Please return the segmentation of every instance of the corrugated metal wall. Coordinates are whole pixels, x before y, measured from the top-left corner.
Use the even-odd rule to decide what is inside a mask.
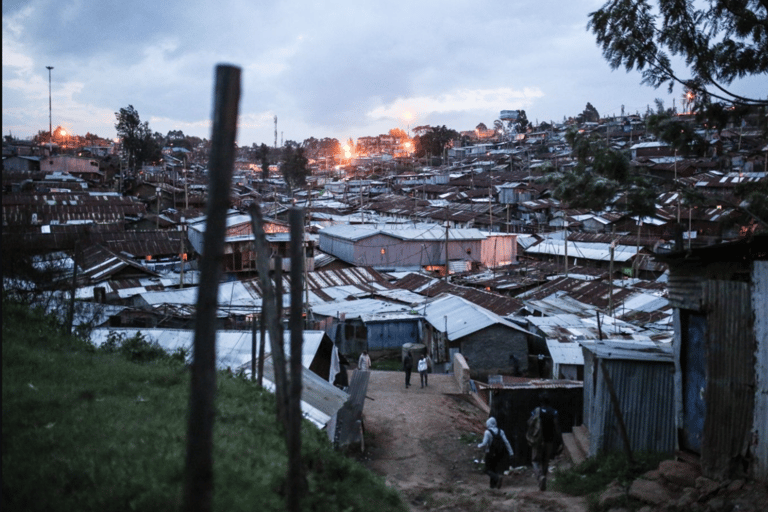
[[[400,349],[404,343],[419,343],[418,320],[412,321],[402,321],[370,322],[366,322],[368,350]]]
[[[606,363],[610,377],[617,395],[630,441],[631,450],[636,451],[673,452],[676,446],[676,432],[674,419],[673,390],[674,365],[671,363],[641,361],[609,360],[600,359]],[[623,442],[604,377],[599,369],[593,367],[592,372],[597,372],[596,394],[591,401],[590,419],[588,423],[591,436],[590,443],[590,457],[604,451],[623,451]]]
[[[765,313],[768,309],[768,261],[755,261],[753,267],[752,280],[753,284],[752,297],[752,308],[755,320],[755,337],[757,341],[756,353],[757,357],[755,369],[756,381],[754,418],[752,431],[756,434],[752,448],[755,458],[753,466],[753,476],[764,481],[768,480],[768,317]]]
[[[755,344],[749,284],[744,282],[707,280],[703,288],[705,305],[707,313],[707,387],[705,395],[707,406],[702,449],[702,471],[711,478],[725,479],[737,476],[746,457],[751,435],[755,395]]]

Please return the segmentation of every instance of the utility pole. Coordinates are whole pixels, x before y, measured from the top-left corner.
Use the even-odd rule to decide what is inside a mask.
[[[49,75],[49,141],[51,144],[53,140],[52,135],[52,113],[51,90],[51,70],[54,69],[52,66],[46,66],[46,69],[48,69]]]
[[[181,232],[181,248],[180,259],[181,263],[180,276],[180,288],[183,289],[184,285],[184,268],[186,259],[185,254],[185,240],[186,230],[185,217],[181,217],[181,224],[179,228]]]
[[[444,282],[446,283],[448,282],[449,266],[449,250],[448,246],[449,234],[449,223],[446,217],[445,228],[445,269]]]
[[[158,186],[157,188],[156,186],[157,206],[156,230],[159,230],[160,216],[160,200],[161,188]]]

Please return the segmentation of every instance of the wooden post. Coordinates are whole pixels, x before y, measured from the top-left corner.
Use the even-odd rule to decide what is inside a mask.
[[[263,384],[263,380],[265,352],[265,346],[266,342],[265,335],[265,326],[263,312],[263,304],[262,307],[262,312],[259,316],[259,333],[260,331],[259,346],[258,373],[258,377],[257,381],[260,388]]]
[[[70,294],[70,301],[68,311],[67,310],[66,334],[71,334],[73,330],[74,324],[75,302],[77,286],[78,268],[78,242],[76,239],[74,243],[73,266],[73,273]]]
[[[212,507],[213,485],[213,445],[214,399],[216,383],[215,363],[216,353],[215,349],[219,282],[222,271],[223,246],[235,149],[241,69],[233,66],[218,65],[216,69],[216,81],[214,99],[209,194],[203,252],[200,266],[201,272],[195,325],[194,356],[191,371],[191,393],[189,410],[183,510],[188,511],[210,511]]]
[[[252,326],[251,333],[252,337],[251,342],[251,381],[256,380],[257,374],[256,366],[257,354],[257,334],[256,315],[254,312],[252,319]]]
[[[287,382],[285,362],[282,340],[282,327],[280,323],[280,306],[282,283],[278,271],[282,264],[280,257],[275,259],[275,284],[271,281],[269,269],[270,254],[263,227],[263,219],[259,206],[255,203],[250,209],[259,277],[262,293],[262,318],[270,337],[270,343],[275,381],[275,394],[277,405],[277,416],[281,425],[287,429],[286,395],[287,389]]]
[[[295,512],[301,512],[301,501],[306,489],[306,484],[302,467],[301,450],[301,430],[302,414],[301,410],[302,376],[303,370],[302,363],[303,329],[302,317],[303,313],[303,297],[304,257],[303,250],[304,228],[303,209],[292,208],[289,213],[290,233],[290,259],[291,263],[290,274],[291,287],[290,292],[290,333],[291,337],[290,362],[290,387],[288,409],[289,427],[287,433],[287,442],[289,462],[288,475],[288,481],[292,492],[288,493],[288,510]]]

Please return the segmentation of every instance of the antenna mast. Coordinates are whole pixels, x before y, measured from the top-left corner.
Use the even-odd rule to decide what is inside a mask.
[[[274,117],[274,128],[275,126],[274,133],[274,147],[277,148],[277,123],[278,119],[276,115]]]

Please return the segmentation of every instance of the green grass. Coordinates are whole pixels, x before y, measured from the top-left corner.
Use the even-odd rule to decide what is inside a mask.
[[[586,496],[591,510],[598,510],[597,504],[599,495],[607,488],[610,483],[616,480],[623,486],[628,486],[632,481],[648,471],[657,468],[660,462],[671,457],[667,454],[642,452],[632,453],[636,463],[631,464],[624,453],[616,452],[603,454],[587,459],[578,465],[566,470],[555,470],[551,484],[551,489],[577,496]],[[627,501],[621,505],[633,510],[641,502],[633,503]]]
[[[151,348],[133,340],[126,350],[98,350],[82,340],[60,334],[60,327],[46,317],[4,300],[2,350],[2,507],[4,511],[24,510],[69,511],[179,510],[181,503],[190,379],[188,370],[174,357],[160,357],[139,364],[128,359],[143,360],[135,355]],[[216,413],[214,433],[214,509],[227,511],[252,510],[276,511],[285,509],[287,459],[285,445],[275,419],[273,396],[249,381],[220,373],[217,380]],[[325,434],[306,422],[303,427],[303,458],[310,490],[302,505],[305,510],[406,511],[398,493],[386,487],[382,479],[351,460],[332,450]]]
[[[403,371],[404,374],[402,361],[398,358],[388,358],[386,359],[379,359],[375,361],[372,361],[371,368],[372,370],[387,371]],[[413,374],[418,374],[418,372],[414,371]]]

